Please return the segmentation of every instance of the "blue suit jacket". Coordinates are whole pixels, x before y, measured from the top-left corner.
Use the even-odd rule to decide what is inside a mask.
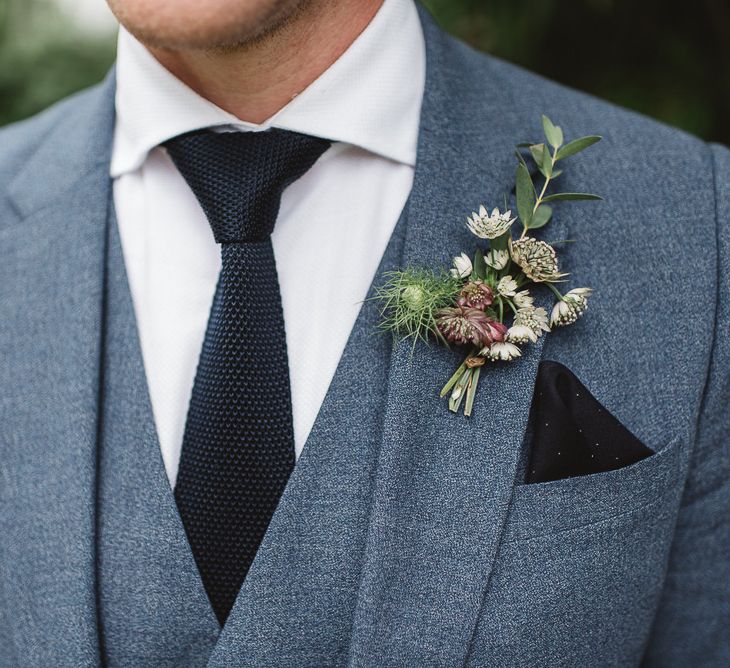
[[[730,289],[730,152],[480,54],[444,35],[425,17],[427,77],[413,190],[404,212],[401,262],[439,266],[472,244],[462,220],[476,203],[499,202],[513,184],[515,143],[538,136],[540,113],[546,113],[574,136],[599,132],[605,140],[574,160],[562,183],[565,190],[596,189],[606,201],[558,207],[549,239],[576,239],[564,247],[565,265],[577,282],[596,288],[590,312],[576,325],[540,339],[519,361],[484,372],[472,419],[453,416],[436,394],[459,360],[446,348],[397,346],[371,333],[377,316],[370,302],[363,307],[319,417],[208,666],[630,666],[730,666]],[[104,227],[110,200],[109,158],[114,117],[112,76],[105,83],[0,132],[0,666],[97,666],[100,661],[95,564],[95,495]],[[597,398],[656,454],[626,469],[525,486],[518,472],[532,391],[540,359],[555,359],[570,367]]]

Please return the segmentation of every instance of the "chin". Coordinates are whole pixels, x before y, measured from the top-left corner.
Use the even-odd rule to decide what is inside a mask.
[[[202,2],[198,0],[108,0],[111,10],[122,25],[139,40],[152,47],[171,50],[192,49],[210,49],[239,47],[255,41],[288,21],[308,0],[206,0]]]

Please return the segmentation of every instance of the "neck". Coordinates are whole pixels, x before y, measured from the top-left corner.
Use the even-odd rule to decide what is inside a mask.
[[[323,0],[311,0],[303,10],[273,33],[234,49],[188,50],[168,50],[147,45],[148,49],[163,66],[200,95],[241,120],[259,124],[271,117],[314,81],[341,56],[375,16],[383,0],[343,0],[334,3]]]

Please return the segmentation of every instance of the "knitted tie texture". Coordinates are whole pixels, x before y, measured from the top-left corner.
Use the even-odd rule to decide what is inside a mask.
[[[306,172],[329,146],[329,141],[280,130],[261,132],[216,133],[205,131],[184,134],[164,144],[170,156],[201,204],[222,252],[222,264],[189,405],[175,492],[177,504],[201,577],[220,624],[224,624],[257,551],[295,463],[291,399],[284,322],[276,267],[271,239],[283,190]]]

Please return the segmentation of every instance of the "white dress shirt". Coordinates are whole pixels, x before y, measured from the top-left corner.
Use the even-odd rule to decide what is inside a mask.
[[[311,85],[266,122],[256,125],[241,121],[198,95],[169,72],[127,32],[120,29],[117,61],[116,124],[111,165],[114,202],[137,323],[152,407],[167,475],[174,487],[190,396],[220,266],[220,249],[196,198],[159,144],[181,133],[212,126],[222,131],[259,131],[275,127],[331,139],[336,142],[304,176],[285,191],[272,239],[281,289],[289,359],[296,455],[300,454],[320,408],[360,308],[412,186],[421,105],[425,78],[425,47],[420,22],[413,0],[385,0],[374,19],[342,56]]]

